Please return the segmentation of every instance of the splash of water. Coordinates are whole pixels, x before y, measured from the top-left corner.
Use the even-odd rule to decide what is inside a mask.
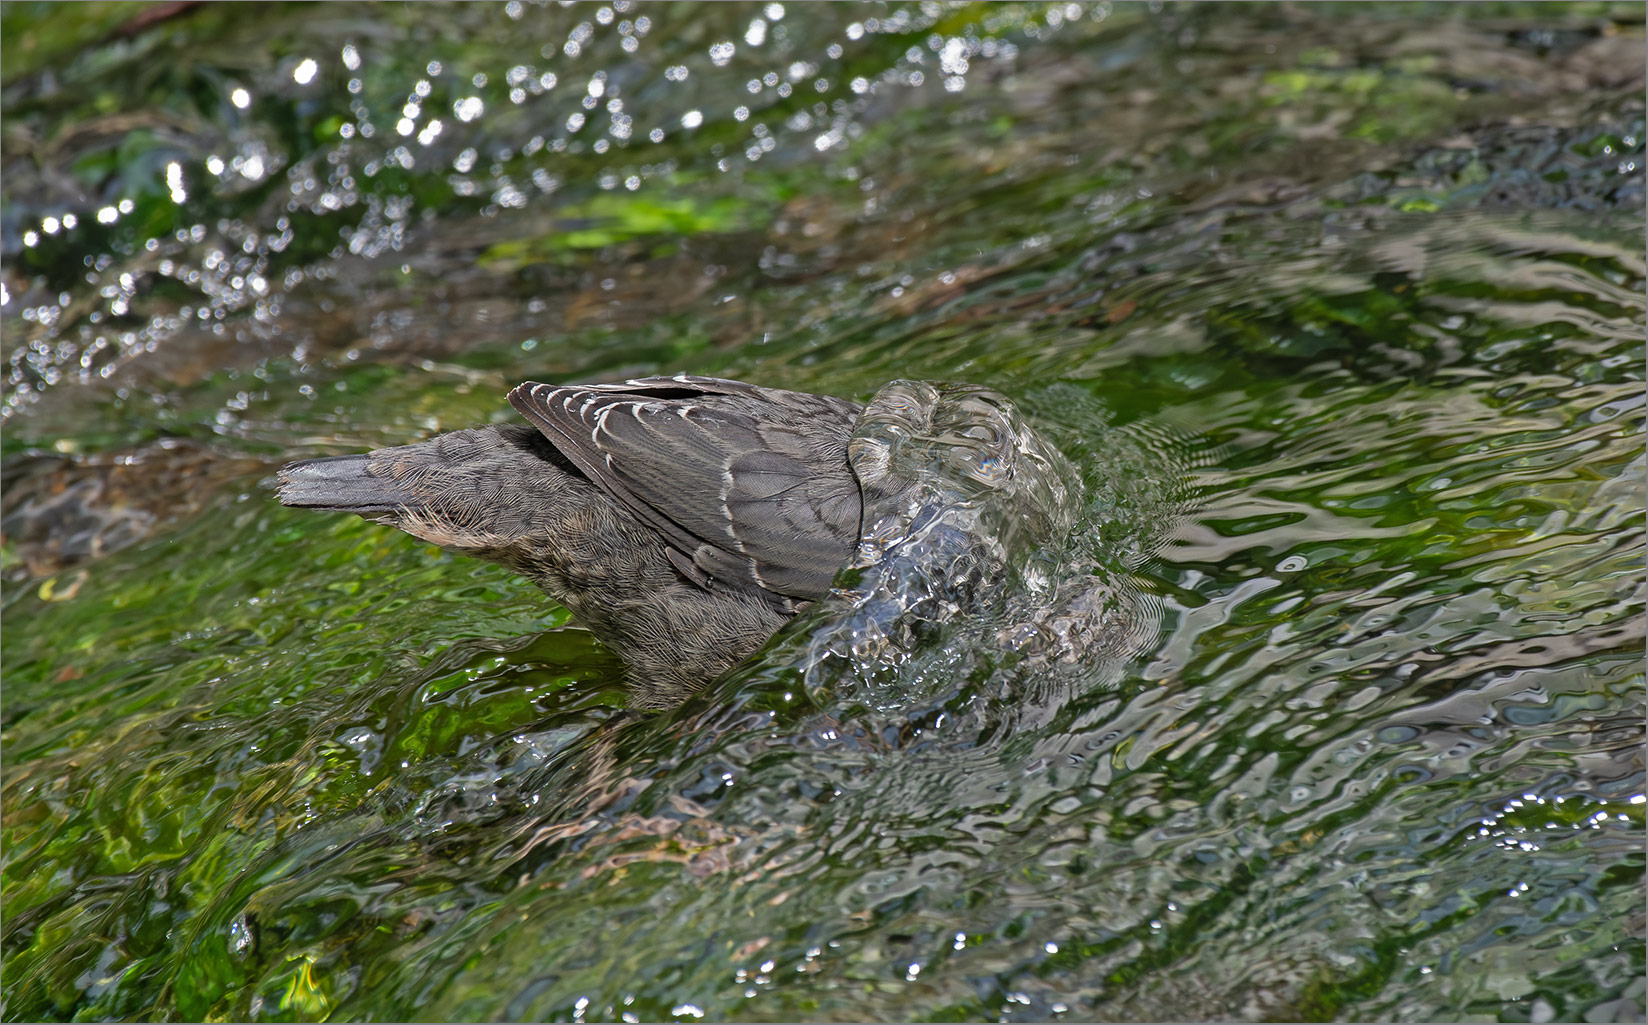
[[[809,689],[826,704],[846,698],[885,712],[955,690],[985,666],[1018,666],[1004,679],[1043,678],[1060,666],[1087,673],[1134,650],[1153,633],[1151,607],[1130,575],[1092,565],[1093,526],[1084,515],[1084,489],[1078,468],[1005,395],[970,384],[896,381],[879,390],[855,425],[848,455],[865,491],[860,547],[820,617],[809,618],[805,652],[798,657]]]

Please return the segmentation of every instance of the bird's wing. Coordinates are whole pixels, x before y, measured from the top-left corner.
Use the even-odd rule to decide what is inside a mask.
[[[682,573],[702,586],[721,586],[759,594],[781,607],[822,597],[857,546],[861,513],[861,491],[846,458],[846,443],[858,406],[842,400],[760,388],[739,382],[684,377],[643,379],[620,385],[558,387],[527,382],[510,392],[509,401],[593,481],[633,514],[660,531]]]

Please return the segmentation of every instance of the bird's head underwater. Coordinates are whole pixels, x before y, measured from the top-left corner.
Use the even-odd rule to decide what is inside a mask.
[[[797,614],[825,600],[856,617],[863,658],[920,642],[916,624],[964,617],[991,580],[1006,572],[1014,554],[1070,529],[1078,480],[1060,453],[1039,436],[1005,395],[973,385],[894,381],[861,406],[848,400],[685,375],[588,386],[520,385],[508,397],[526,421],[447,433],[413,445],[293,463],[280,471],[280,499],[285,505],[354,512],[463,554],[498,562],[529,578],[625,660],[643,705],[672,704],[747,657]]]

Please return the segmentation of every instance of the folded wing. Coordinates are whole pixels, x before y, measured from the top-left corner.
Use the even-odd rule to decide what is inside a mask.
[[[724,587],[759,594],[783,609],[822,597],[858,545],[862,502],[859,484],[847,461],[846,444],[860,407],[845,400],[758,387],[737,382],[684,376],[635,380],[623,385],[559,387],[528,382],[511,391],[509,401],[591,480],[664,537],[672,561],[687,578],[706,588]]]

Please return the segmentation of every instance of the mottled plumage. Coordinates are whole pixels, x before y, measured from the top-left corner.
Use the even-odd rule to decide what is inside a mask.
[[[525,576],[566,607],[629,664],[645,701],[667,704],[722,673],[752,652],[795,612],[827,594],[835,574],[852,560],[860,535],[864,496],[847,456],[848,440],[862,407],[845,400],[710,378],[679,376],[591,386],[520,385],[509,394],[509,402],[530,422],[456,431],[416,444],[362,454],[293,462],[279,472],[280,501],[286,505],[357,513],[458,553],[497,562]]]

